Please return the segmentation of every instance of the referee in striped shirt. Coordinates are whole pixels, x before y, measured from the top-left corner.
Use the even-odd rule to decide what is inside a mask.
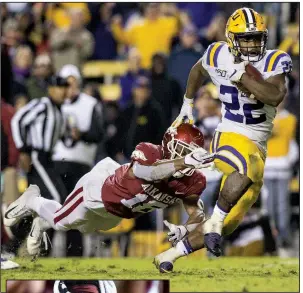
[[[48,86],[48,96],[33,100],[18,111],[14,116],[11,123],[13,138],[16,145],[20,152],[19,162],[20,166],[27,174],[28,184],[36,184],[40,188],[41,194],[44,198],[55,200],[61,203],[67,196],[65,187],[59,175],[55,172],[52,160],[52,154],[53,148],[59,139],[63,136],[65,129],[65,124],[61,110],[61,106],[65,100],[68,83],[66,79],[58,76],[52,76],[49,81]]]

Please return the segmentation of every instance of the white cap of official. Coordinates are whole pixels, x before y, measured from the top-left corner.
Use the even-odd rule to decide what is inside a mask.
[[[66,79],[71,76],[75,77],[79,82],[81,85],[82,79],[79,69],[76,66],[71,64],[67,64],[62,67],[59,73],[59,76]]]

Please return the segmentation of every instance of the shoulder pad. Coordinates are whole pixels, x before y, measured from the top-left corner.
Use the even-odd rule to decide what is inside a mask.
[[[205,53],[205,61],[206,65],[214,67],[218,67],[218,58],[219,54],[222,49],[226,44],[225,42],[216,42],[210,45]]]
[[[279,66],[284,65],[282,61],[282,59],[285,59],[286,62],[291,63],[291,59],[289,55],[285,52],[280,50],[272,50],[265,58],[264,72],[268,72],[275,71]],[[286,71],[285,73],[287,73]]]

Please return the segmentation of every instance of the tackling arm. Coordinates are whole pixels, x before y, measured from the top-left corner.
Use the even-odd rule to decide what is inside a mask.
[[[214,154],[208,154],[208,152],[202,148],[198,148],[191,153],[182,158],[180,158],[169,160],[161,160],[154,163],[150,166],[143,165],[138,162],[134,163],[131,170],[136,177],[149,181],[153,181],[162,180],[170,177],[177,171],[182,170],[188,168],[196,169],[209,167],[214,159]]]
[[[188,220],[187,221],[184,225],[175,225],[165,220],[164,223],[169,229],[170,230],[168,234],[169,239],[168,239],[173,245],[174,246],[176,245],[178,241],[180,241],[191,232],[193,231],[204,221],[205,217],[204,210],[200,208],[198,204],[199,200],[199,196],[194,194],[183,199],[183,204],[189,216]]]
[[[243,85],[250,93],[254,95],[256,99],[266,104],[276,107],[281,103],[285,96],[287,92],[285,82],[285,75],[281,74],[273,76],[265,80],[258,81],[252,78],[245,72],[242,76],[240,81]]]
[[[149,181],[153,181],[162,180],[170,177],[177,171],[187,167],[184,165],[184,157],[179,159],[163,161],[159,161],[150,166],[141,165],[140,163],[136,162],[134,164],[132,168],[132,171],[135,176],[142,179]]]
[[[185,226],[188,232],[190,232],[194,230],[205,218],[205,214],[203,208],[202,210],[198,203],[199,201],[199,195],[192,195],[187,197],[183,200],[183,204],[185,209],[189,216],[188,220],[185,224]]]

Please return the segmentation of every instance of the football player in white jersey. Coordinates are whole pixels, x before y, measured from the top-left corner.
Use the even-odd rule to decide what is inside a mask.
[[[205,246],[210,252],[217,256],[221,256],[221,249],[220,244],[222,235],[226,235],[232,233],[240,223],[246,213],[258,198],[263,182],[263,175],[267,141],[271,134],[277,106],[281,103],[286,93],[286,75],[292,70],[292,61],[288,54],[279,50],[266,50],[268,32],[264,21],[261,15],[252,9],[248,8],[242,8],[235,11],[228,20],[226,27],[226,34],[227,42],[216,42],[210,45],[202,57],[192,68],[189,75],[183,106],[173,126],[179,125],[186,117],[193,123],[192,109],[194,95],[203,82],[209,75],[219,92],[219,98],[222,102],[222,120],[215,133],[210,147],[212,153],[215,153],[215,167],[224,174],[219,197],[211,217],[200,228],[195,230],[201,237],[186,236],[179,233],[178,239],[185,243],[178,252],[162,254],[155,258],[157,266],[163,262],[173,262],[176,258],[201,248]],[[248,63],[260,72],[263,78],[255,78],[246,72],[246,67]],[[170,225],[171,233],[179,230],[174,225]]]

